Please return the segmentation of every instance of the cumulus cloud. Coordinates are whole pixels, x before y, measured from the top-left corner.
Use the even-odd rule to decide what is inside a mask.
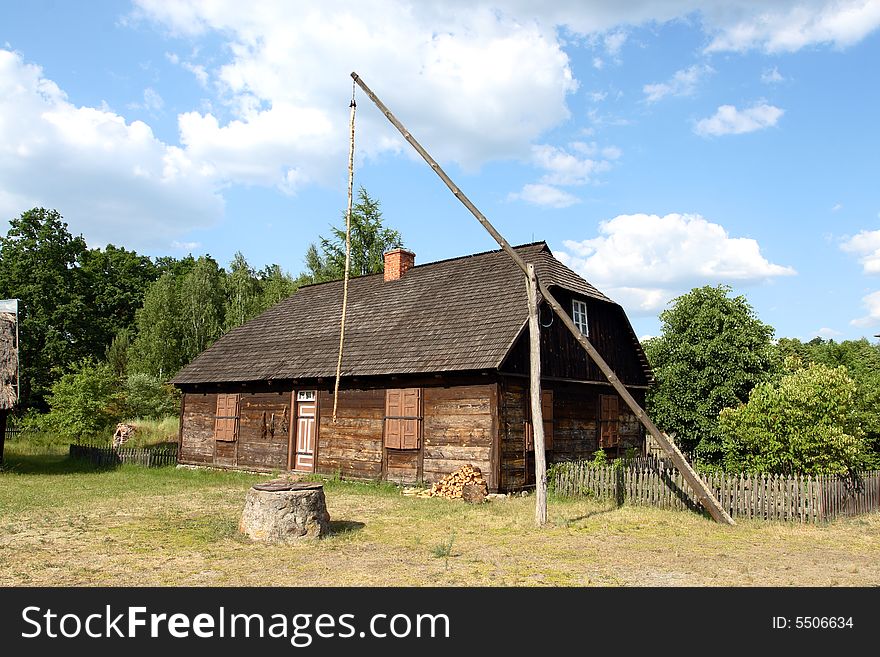
[[[647,84],[643,87],[643,92],[646,96],[646,102],[651,103],[656,102],[667,96],[688,96],[693,95],[699,82],[708,75],[715,71],[709,65],[694,65],[688,68],[677,71],[667,82]]]
[[[823,327],[818,329],[816,333],[817,336],[826,339],[832,339],[841,335],[842,335],[842,332],[828,327]]]
[[[859,257],[859,261],[862,265],[864,274],[880,274],[880,230],[870,231],[865,230],[846,240],[841,245],[841,249],[846,252],[853,253]]]
[[[577,88],[567,57],[552,26],[517,19],[486,5],[462,6],[455,11],[444,11],[438,3],[412,4],[383,0],[362,3],[353,12],[350,3],[330,0],[304,10],[299,3],[262,3],[257,8],[233,0],[170,3],[144,0],[139,3],[142,14],[181,35],[193,37],[215,32],[228,42],[229,59],[207,71],[220,90],[225,106],[212,113],[190,112],[180,118],[181,139],[190,151],[230,180],[274,184],[289,191],[306,182],[337,180],[347,153],[349,74],[354,68],[437,159],[473,169],[490,160],[525,157],[541,134],[570,117],[565,98]],[[358,156],[368,157],[404,149],[402,139],[368,101],[360,104]]]
[[[764,103],[760,103],[741,110],[732,105],[721,105],[713,116],[697,121],[693,131],[700,136],[718,136],[730,134],[742,134],[764,129],[774,126],[784,113],[783,109]]]
[[[751,284],[781,276],[788,276],[797,273],[790,267],[771,263],[761,254],[759,245],[754,239],[730,236],[722,226],[695,214],[669,214],[665,216],[635,214],[618,216],[600,224],[598,237],[581,241],[569,240],[564,242],[565,250],[557,253],[557,257],[635,314],[653,314],[663,307],[669,300],[695,286],[720,283]]]
[[[859,327],[870,327],[880,325],[880,291],[876,291],[863,297],[862,301],[868,312],[866,316],[852,320],[851,325]]]
[[[525,184],[520,192],[516,193],[512,193],[508,196],[508,200],[521,200],[535,205],[556,208],[564,208],[581,202],[576,196],[554,186],[546,184]]]
[[[26,63],[18,53],[0,49],[0,190],[0,215],[10,217],[36,206],[54,208],[62,212],[74,232],[82,232],[90,244],[123,243],[140,248],[162,246],[192,227],[209,225],[223,214],[223,203],[210,180],[180,148],[166,144],[155,137],[150,127],[141,121],[126,122],[123,117],[106,108],[76,107],[54,82],[44,77],[40,67]]]

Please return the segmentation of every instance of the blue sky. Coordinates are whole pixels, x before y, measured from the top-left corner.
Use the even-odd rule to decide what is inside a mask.
[[[880,0],[695,2],[691,0],[544,3],[380,0],[320,3],[138,0],[126,2],[5,2],[0,7],[0,214],[7,220],[34,206],[53,207],[92,245],[117,244],[154,256],[209,253],[225,265],[238,250],[257,268],[274,261],[296,275],[307,246],[341,218],[346,198],[350,71],[356,70],[511,242],[547,241],[556,255],[625,307],[639,336],[658,334],[658,314],[672,298],[696,285],[726,283],[745,296],[779,336],[853,338],[880,333]],[[400,230],[419,263],[491,249],[496,245],[362,94],[358,95],[356,183],[381,201],[386,223]]]

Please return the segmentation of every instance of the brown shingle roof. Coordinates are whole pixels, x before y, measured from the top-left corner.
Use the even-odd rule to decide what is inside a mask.
[[[398,280],[385,282],[381,274],[350,279],[343,366],[343,374],[360,376],[497,369],[528,318],[523,274],[503,251],[498,250],[416,266]],[[334,377],[338,353],[342,282],[337,281],[303,287],[290,297],[245,324],[230,331],[179,372],[172,382],[178,384]],[[553,257],[545,242],[515,247],[522,259],[535,264],[538,275],[550,286],[559,286],[589,297],[611,302],[603,294]]]

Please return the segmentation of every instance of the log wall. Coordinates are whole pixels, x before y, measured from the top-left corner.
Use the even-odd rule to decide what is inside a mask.
[[[546,454],[548,464],[592,458],[598,447],[600,407],[600,395],[617,393],[609,386],[544,381],[541,389],[553,391],[553,428],[552,447]],[[503,490],[514,491],[534,484],[534,463],[533,452],[526,452],[524,430],[528,410],[528,387],[526,379],[517,377],[505,377],[500,386],[500,422],[501,486]],[[620,399],[619,408],[619,446],[606,451],[609,457],[625,456],[627,449],[635,449],[640,455],[644,450],[644,432],[638,419]],[[643,405],[644,391],[630,390],[637,401]]]
[[[497,385],[493,384],[448,387],[423,389],[424,410],[423,431],[423,478],[426,483],[433,483],[468,463],[480,468],[490,490],[497,491],[499,484],[496,471],[497,401]]]
[[[318,394],[319,420],[317,459],[317,472],[325,474],[362,479],[380,479],[382,475],[383,443],[383,430],[385,407],[385,389],[367,390],[340,390],[337,411],[337,423],[332,422],[333,394],[322,389]]]

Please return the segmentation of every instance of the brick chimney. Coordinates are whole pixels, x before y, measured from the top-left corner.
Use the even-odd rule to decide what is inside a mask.
[[[403,274],[414,266],[415,254],[412,252],[401,248],[397,248],[385,253],[384,256],[384,278],[385,282],[400,279]]]

